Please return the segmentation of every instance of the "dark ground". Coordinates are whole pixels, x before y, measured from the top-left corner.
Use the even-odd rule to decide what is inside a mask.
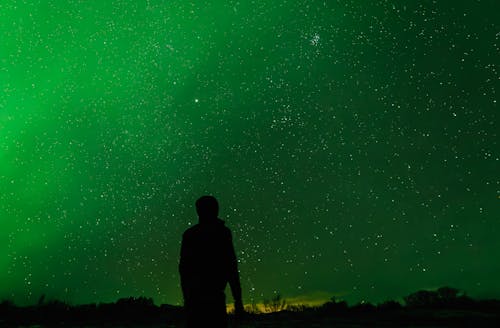
[[[435,291],[418,291],[405,297],[404,305],[393,300],[377,305],[367,303],[350,306],[345,302],[332,300],[318,307],[296,306],[288,306],[285,300],[279,297],[264,304],[266,311],[272,313],[248,313],[239,317],[229,315],[231,328],[282,327],[431,327],[500,327],[500,300],[474,300],[454,288],[443,287]],[[160,306],[155,305],[151,298],[124,298],[112,303],[89,304],[72,306],[59,301],[47,301],[43,295],[37,305],[21,307],[7,301],[0,303],[0,327],[111,327],[184,327],[184,312],[182,307],[164,304]],[[245,309],[251,311],[252,307]]]

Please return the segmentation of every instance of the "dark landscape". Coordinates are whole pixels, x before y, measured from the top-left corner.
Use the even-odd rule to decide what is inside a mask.
[[[344,301],[331,300],[320,306],[288,305],[286,300],[278,295],[273,299],[265,301],[261,310],[254,305],[247,305],[245,314],[241,316],[230,315],[230,327],[237,327],[498,327],[500,323],[500,300],[477,300],[471,298],[454,288],[443,287],[435,291],[420,290],[405,297],[403,302],[389,301],[379,304],[362,303],[350,306]],[[0,326],[5,327],[19,326],[34,327],[97,327],[101,326],[114,327],[182,327],[184,323],[183,307],[164,304],[157,307],[151,298],[139,297],[122,298],[113,303],[71,305],[56,300],[46,301],[42,295],[37,305],[29,306],[18,306],[8,301],[3,301],[0,305]]]
[[[193,327],[221,328],[229,315],[229,327],[500,327],[500,142],[500,0],[285,0],[208,0],[0,0],[0,327]]]

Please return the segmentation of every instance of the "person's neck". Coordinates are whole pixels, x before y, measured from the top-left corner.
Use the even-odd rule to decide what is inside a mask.
[[[216,221],[217,219],[217,217],[199,217],[199,223],[203,223],[203,224],[207,223],[211,223]]]

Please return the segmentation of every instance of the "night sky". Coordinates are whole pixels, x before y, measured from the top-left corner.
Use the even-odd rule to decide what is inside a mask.
[[[76,304],[113,301],[128,296],[150,296],[158,303],[182,304],[178,267],[182,231],[198,221],[193,202],[202,195],[212,194],[220,201],[221,217],[232,230],[240,268],[245,303],[259,302],[278,293],[293,300],[311,302],[337,297],[352,302],[397,299],[414,291],[448,285],[462,289],[474,297],[500,297],[500,164],[498,95],[500,56],[500,4],[497,0],[443,1],[290,0],[286,1],[88,0],[2,0],[0,7],[0,299],[10,299],[19,304],[36,303],[41,294]]]

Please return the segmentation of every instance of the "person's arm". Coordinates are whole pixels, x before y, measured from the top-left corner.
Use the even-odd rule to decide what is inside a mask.
[[[187,249],[185,241],[185,236],[183,235],[181,246],[180,258],[179,265],[179,270],[181,283],[181,287],[184,299],[185,300],[186,300],[187,294],[186,267]]]
[[[229,240],[229,272],[228,281],[230,286],[234,301],[235,309],[235,313],[239,314],[244,312],[243,304],[242,299],[242,293],[239,274],[238,269],[237,259],[230,230],[228,236]]]

